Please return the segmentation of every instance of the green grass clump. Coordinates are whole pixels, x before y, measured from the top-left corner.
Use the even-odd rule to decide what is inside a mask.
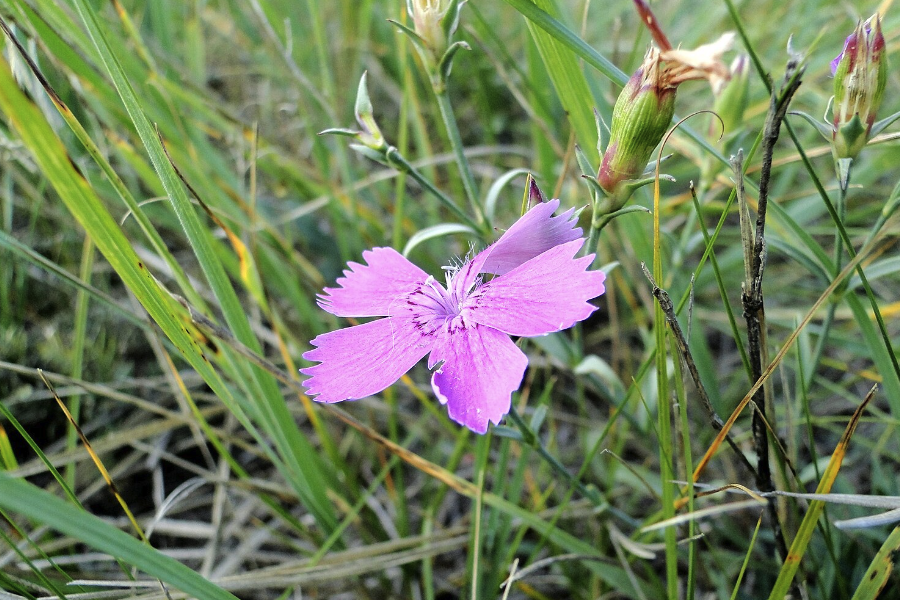
[[[895,595],[892,558],[900,541],[890,519],[849,530],[833,524],[897,507],[898,485],[900,390],[896,223],[898,152],[890,126],[853,161],[849,188],[842,192],[829,144],[800,116],[788,113],[773,146],[764,137],[772,88],[778,98],[792,47],[804,72],[789,109],[823,115],[834,89],[828,66],[860,15],[823,0],[738,5],[686,0],[652,7],[671,42],[691,49],[737,30],[737,50],[752,54],[748,104],[740,127],[719,139],[715,119],[703,113],[688,120],[666,143],[658,196],[652,184],[634,193],[625,212],[599,231],[596,264],[607,270],[607,289],[594,316],[569,331],[520,342],[531,363],[505,425],[480,438],[450,421],[433,396],[424,364],[376,397],[336,406],[316,404],[304,395],[298,368],[313,336],[348,325],[318,308],[315,297],[367,248],[390,245],[430,272],[497,236],[521,214],[527,172],[564,207],[579,207],[586,236],[591,225],[593,187],[581,173],[596,173],[618,92],[642,60],[650,39],[631,2],[485,1],[462,5],[452,72],[436,81],[428,55],[400,27],[415,27],[402,1],[0,0],[0,16],[6,24],[0,77],[0,592],[23,598],[612,598],[875,598]],[[747,224],[754,227],[761,194],[766,207],[763,337],[755,346],[745,320]],[[392,152],[384,165],[323,129],[355,127],[357,85],[365,72],[373,118]],[[709,85],[687,81],[678,90],[676,118],[713,107]],[[762,498],[756,458],[767,447],[775,494]],[[895,112],[900,79],[890,71],[879,118]],[[900,23],[889,9],[881,18],[888,54],[894,54]],[[726,160],[741,147],[745,155],[743,195]],[[766,421],[751,416],[754,386],[766,399]],[[834,506],[811,492],[855,495]],[[657,306],[666,290],[678,320]],[[656,291],[642,272],[642,262],[655,272]]]

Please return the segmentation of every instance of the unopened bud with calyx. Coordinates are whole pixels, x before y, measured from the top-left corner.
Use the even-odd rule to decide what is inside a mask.
[[[677,87],[686,81],[707,79],[715,91],[728,83],[731,74],[720,58],[733,45],[734,33],[726,33],[714,42],[689,51],[673,47],[660,31],[654,37],[661,49],[651,46],[642,63],[621,92],[614,107],[609,142],[604,153],[596,181],[609,198],[607,210],[614,211],[623,206],[635,189],[651,180],[641,178],[654,150],[670,126],[673,115]],[[641,10],[650,15],[648,6],[639,3]]]
[[[459,23],[460,11],[466,0],[407,0],[407,10],[413,22],[412,30],[397,23],[400,28],[412,38],[424,61],[431,68],[441,63],[453,44],[452,39]]]
[[[331,134],[353,138],[357,143],[351,144],[351,148],[372,159],[385,164],[390,164],[387,160],[387,153],[392,148],[386,141],[374,117],[374,112],[367,88],[367,74],[363,73],[359,82],[354,111],[357,122],[361,129],[330,128],[320,132],[320,135]]]
[[[876,14],[864,23],[858,23],[854,32],[846,38],[842,52],[831,64],[834,81],[834,91],[832,133],[832,151],[836,159],[855,158],[869,140],[884,93],[887,77],[887,57],[885,51],[885,42],[881,29],[880,19]]]
[[[613,112],[609,142],[604,153],[597,177],[597,182],[607,195],[614,200],[610,209],[615,211],[622,206],[631,194],[631,183],[642,175],[655,149],[670,126],[674,112],[676,85],[668,85],[658,49],[652,46],[647,53],[641,66],[630,79],[618,97]]]

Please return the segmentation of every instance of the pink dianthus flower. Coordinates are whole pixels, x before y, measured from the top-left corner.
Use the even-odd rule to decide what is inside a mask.
[[[317,336],[303,358],[320,363],[300,371],[310,377],[303,383],[317,401],[329,403],[363,398],[386,389],[429,353],[428,368],[433,369],[432,388],[440,402],[447,405],[450,418],[478,433],[486,433],[489,421],[497,425],[510,408],[511,394],[519,388],[529,360],[508,336],[539,336],[565,329],[588,317],[597,308],[587,302],[605,292],[603,271],[588,271],[594,256],[576,257],[584,242],[572,209],[554,217],[558,199],[535,205],[494,243],[458,268],[448,269],[444,285],[391,248],[376,248],[362,253],[366,264],[352,263],[337,282],[340,287],[328,288],[318,297],[321,308],[340,317],[385,317]],[[495,275],[485,282],[483,274]]]

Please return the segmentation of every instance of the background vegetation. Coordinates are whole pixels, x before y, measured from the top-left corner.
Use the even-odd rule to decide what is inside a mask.
[[[726,420],[754,383],[744,362],[743,255],[732,174],[714,156],[751,148],[763,127],[770,97],[760,73],[753,71],[743,127],[718,142],[703,114],[671,138],[660,195],[660,245],[653,244],[653,217],[641,211],[617,219],[600,235],[598,262],[608,270],[608,287],[595,316],[571,331],[523,342],[532,365],[514,402],[527,425],[479,437],[450,422],[433,397],[423,364],[379,396],[331,408],[311,403],[298,386],[301,356],[315,335],[347,324],[318,309],[314,296],[367,247],[417,242],[409,256],[433,274],[478,240],[459,232],[431,237],[416,234],[457,218],[408,177],[352,152],[344,138],[317,136],[326,128],[353,126],[357,84],[363,72],[383,135],[435,185],[466,207],[463,185],[420,58],[388,18],[409,23],[401,0],[153,0],[0,0],[0,12],[45,83],[5,36],[0,71],[0,461],[0,595],[29,598],[302,598],[762,598],[767,597],[858,598],[899,597],[890,559],[900,540],[887,524],[841,531],[833,523],[880,510],[771,497],[800,568],[790,583],[763,500],[722,492],[674,507],[662,498],[688,496],[674,480],[686,481],[717,435],[674,346],[654,336],[654,297],[639,265],[660,254],[664,277],[659,283],[681,307],[679,318],[714,410]],[[826,204],[839,198],[829,146],[804,120],[790,115],[776,150],[770,190],[765,281],[768,360],[778,359],[768,385],[774,480],[779,491],[898,496],[900,373],[896,368],[898,260],[892,219],[900,154],[889,133],[867,148],[855,163],[843,223],[855,251],[865,247],[866,284],[852,272],[843,284],[829,287],[849,256],[835,251],[838,230]],[[479,0],[465,5],[458,35],[472,47],[456,56],[449,94],[482,201],[492,197],[494,229],[509,227],[521,210],[526,170],[565,207],[585,207],[591,197],[573,153],[575,140],[596,165],[594,106],[607,124],[625,73],[635,71],[650,40],[630,1]],[[785,70],[788,39],[807,67],[791,107],[822,116],[833,90],[828,65],[857,21],[879,7],[823,0],[757,1],[670,0],[653,6],[670,39],[691,49],[741,26],[738,51],[754,51],[778,88]],[[724,445],[699,478],[703,485],[757,485],[739,457]],[[677,115],[712,107],[709,86],[694,82],[680,87]],[[736,446],[755,464],[749,408],[730,429]],[[838,442],[875,382],[880,384],[847,447]],[[664,518],[705,508],[712,513],[697,521],[644,532]],[[755,210],[760,153],[747,161],[747,195]],[[897,111],[898,76],[890,72],[882,115]],[[882,24],[891,54],[900,22],[885,5]],[[573,37],[552,43],[544,30],[556,22]],[[636,193],[632,202],[652,207],[652,186]],[[537,5],[559,20],[534,22]],[[891,344],[886,346],[872,306],[877,307]],[[77,422],[95,454],[89,454],[71,422]],[[575,35],[596,52],[576,53]],[[824,306],[803,321],[824,293]]]

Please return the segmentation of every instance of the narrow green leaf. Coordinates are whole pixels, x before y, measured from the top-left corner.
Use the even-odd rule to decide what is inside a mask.
[[[559,21],[546,11],[546,6],[550,3],[546,0],[539,0],[535,2],[531,0],[504,0],[525,17],[552,37],[571,49],[574,53],[614,82],[623,85],[627,82],[628,76]]]
[[[818,500],[809,502],[809,508],[800,525],[783,564],[775,584],[769,596],[769,600],[781,600],[786,597],[816,527],[819,518],[824,510],[825,502]],[[873,397],[876,390],[873,386],[861,404],[857,407],[833,453],[819,483],[816,490],[816,494],[827,494],[831,489],[838,474],[849,443],[866,407]]]
[[[592,93],[576,56],[563,44],[533,21],[529,20],[528,25],[558,96],[565,110],[578,142],[588,153],[588,159],[594,163],[599,162],[599,155],[596,150],[598,135],[594,119],[594,105]],[[551,16],[556,12],[555,0],[535,0],[534,8],[538,8],[542,12],[537,16],[545,15],[567,33],[567,39],[578,38]]]
[[[891,575],[895,568],[895,558],[900,546],[900,527],[896,527],[887,538],[867,570],[853,596],[851,600],[875,600],[885,588]]]
[[[210,582],[190,568],[150,547],[98,518],[59,498],[20,479],[16,479],[0,472],[0,507],[47,525],[100,551],[122,560],[182,591],[201,600],[237,600],[235,596]]]
[[[420,244],[427,240],[448,235],[455,233],[466,233],[471,235],[477,237],[478,232],[466,225],[454,223],[442,223],[421,230],[414,234],[407,243],[402,252],[403,256],[408,256],[411,251]]]

